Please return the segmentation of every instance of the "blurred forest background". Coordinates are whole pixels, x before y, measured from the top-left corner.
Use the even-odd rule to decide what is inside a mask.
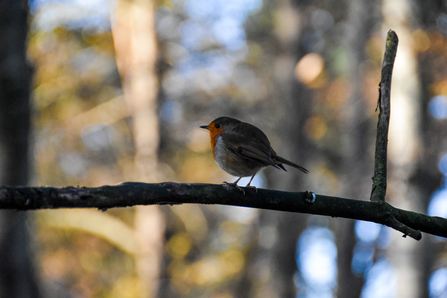
[[[319,193],[368,201],[370,195],[377,116],[375,111],[386,32],[392,28],[400,39],[393,76],[389,146],[388,203],[405,209],[447,218],[447,0],[334,1],[188,0],[32,0],[28,3],[15,0],[0,0],[0,185],[98,186],[126,181],[219,183],[234,179],[218,168],[211,157],[208,133],[198,128],[223,114],[255,124],[268,135],[277,153],[311,170],[308,176],[292,169],[285,173],[270,168],[256,176],[254,186],[287,191],[313,191]],[[425,234],[420,242],[404,238],[400,233],[376,224],[345,219],[223,206],[184,205],[139,207],[107,210],[45,210],[33,212],[0,212],[0,297],[173,297],[203,297],[230,298],[259,297],[379,298],[386,297],[447,297],[447,241]]]

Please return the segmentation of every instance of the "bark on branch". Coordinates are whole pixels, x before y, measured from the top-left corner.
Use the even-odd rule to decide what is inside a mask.
[[[390,30],[387,35],[386,46],[382,64],[381,80],[379,86],[379,96],[377,106],[380,109],[377,130],[375,153],[375,163],[372,190],[370,200],[373,202],[385,201],[386,190],[387,186],[387,148],[390,114],[391,81],[393,68],[398,44],[398,37],[394,31]]]
[[[190,203],[199,204],[215,204],[241,206],[264,209],[315,214],[369,221],[386,225],[418,240],[422,237],[420,231],[447,238],[447,219],[429,216],[395,208],[385,202],[371,202],[319,195],[309,192],[286,192],[263,189],[254,190],[247,188],[244,194],[236,188],[226,185],[200,184],[185,184],[169,182],[154,184],[127,182],[122,184],[113,186],[103,186],[95,188],[79,187],[65,187],[61,188],[49,187],[0,187],[0,209],[32,210],[41,209],[72,208],[96,208],[102,210],[106,210],[110,208],[140,205],[170,205]]]
[[[397,34],[393,31],[389,30],[387,35],[386,44],[382,65],[381,80],[379,86],[379,96],[377,106],[380,110],[377,128],[377,132],[375,152],[375,158],[373,182],[370,200],[374,203],[385,203],[386,190],[387,186],[387,152],[388,136],[390,117],[391,87],[392,75],[395,58],[397,52],[398,40]],[[404,235],[409,235],[416,239],[413,235],[417,235],[421,233],[415,229],[404,220],[402,220],[395,216],[389,218],[390,224],[397,230],[404,232]]]

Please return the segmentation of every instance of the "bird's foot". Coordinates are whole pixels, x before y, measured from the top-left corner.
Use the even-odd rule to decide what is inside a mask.
[[[224,180],[223,185],[226,185],[237,188],[240,191],[245,195],[245,190],[243,189],[238,185],[237,186],[237,182],[231,183],[225,181]]]
[[[254,189],[257,194],[257,187],[253,186],[252,186],[248,184],[248,186],[247,184],[245,188],[247,188]]]

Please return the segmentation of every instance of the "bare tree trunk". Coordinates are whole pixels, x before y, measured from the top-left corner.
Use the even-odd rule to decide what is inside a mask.
[[[440,125],[440,121],[433,116],[429,109],[429,102],[434,94],[432,87],[437,81],[435,68],[445,68],[444,65],[440,65],[437,57],[445,55],[445,50],[441,47],[435,47],[418,55],[418,70],[422,92],[421,97],[421,109],[417,112],[421,118],[420,137],[422,146],[418,149],[420,157],[417,170],[414,171],[411,181],[417,184],[421,192],[421,198],[428,198],[422,201],[422,205],[423,210],[427,210],[430,202],[429,198],[440,188],[440,181],[445,178],[438,169],[439,157],[439,153],[443,152],[447,149],[444,136],[447,125],[445,123]],[[427,235],[421,239],[421,261],[422,265],[419,274],[419,278],[422,282],[420,293],[420,298],[429,298],[429,293],[428,282],[431,274],[436,270],[440,269],[445,252],[445,245],[436,245],[436,241],[433,241],[433,237]],[[444,3],[436,1],[424,1],[422,2],[416,2],[415,14],[423,29],[427,33],[431,31],[436,27],[440,17],[433,17],[433,12],[444,10]],[[443,39],[442,34],[438,38]],[[436,44],[432,41],[432,45]]]
[[[304,135],[304,123],[308,119],[312,104],[312,93],[301,83],[296,80],[294,73],[294,69],[297,62],[303,54],[300,47],[301,38],[305,30],[302,19],[301,8],[298,4],[292,4],[288,1],[278,1],[274,29],[278,51],[272,66],[275,85],[273,97],[276,105],[281,105],[275,108],[276,118],[272,118],[273,114],[265,115],[265,119],[275,122],[279,142],[274,148],[282,155],[304,166],[309,159],[312,151]],[[260,285],[254,297],[295,297],[298,289],[294,279],[298,270],[296,258],[297,253],[296,249],[299,237],[306,227],[307,215],[287,214],[268,211],[262,211],[260,226],[260,231],[267,230],[274,234],[274,241],[271,247],[260,248],[258,265],[259,273],[270,277]],[[305,191],[305,175],[298,171],[291,170],[286,173],[274,171],[266,172],[269,179],[269,188],[293,191]]]
[[[366,59],[365,51],[366,45],[372,33],[375,1],[358,0],[349,1],[348,21],[349,27],[347,34],[346,48],[348,55],[347,76],[352,92],[343,109],[344,115],[342,122],[342,174],[344,181],[343,196],[350,198],[360,198],[369,199],[364,195],[370,192],[370,178],[373,172],[367,148],[372,144],[372,139],[368,138],[371,134],[369,128],[369,122],[367,116],[367,108],[366,101],[362,93],[364,81],[366,76],[361,67],[362,62]],[[360,297],[363,284],[363,278],[353,273],[351,266],[356,239],[354,231],[355,220],[339,219],[337,232],[338,266],[337,297],[343,298],[354,297]]]
[[[417,212],[424,212],[421,200],[422,196],[418,186],[409,181],[415,174],[420,141],[421,118],[420,111],[421,93],[417,67],[416,55],[412,45],[411,28],[408,27],[414,18],[412,1],[384,1],[382,5],[384,20],[383,32],[387,32],[391,28],[399,34],[399,46],[393,73],[393,81],[391,97],[391,112],[389,138],[389,167],[388,196],[394,206]],[[389,259],[396,273],[397,281],[396,297],[427,297],[424,293],[424,281],[421,274],[423,266],[422,247],[420,243],[404,239],[400,233],[393,233],[393,239],[388,250]],[[395,11],[401,11],[397,15]]]
[[[28,65],[26,55],[26,41],[28,30],[28,8],[26,2],[2,0],[0,4],[0,136],[0,185],[24,185],[28,184],[30,174],[29,167],[29,145],[31,116],[30,101],[30,94],[32,74],[32,68]],[[34,268],[33,255],[30,248],[31,236],[28,232],[26,225],[28,216],[24,213],[9,211],[0,211],[0,218],[0,273],[0,297],[15,297],[19,298],[32,297],[40,297],[40,292]]]
[[[154,182],[158,180],[158,157],[157,152],[159,144],[159,126],[157,112],[158,80],[156,70],[156,64],[158,55],[154,19],[155,1],[137,0],[128,1],[122,0],[118,2],[115,15],[116,19],[112,30],[116,52],[117,65],[121,75],[125,99],[128,104],[132,118],[132,124],[135,147],[135,156],[133,169],[126,179],[148,182]],[[140,247],[136,260],[142,293],[142,297],[157,297],[161,264],[163,253],[163,242],[165,226],[164,217],[159,207],[153,206],[149,207],[137,207],[135,226]]]

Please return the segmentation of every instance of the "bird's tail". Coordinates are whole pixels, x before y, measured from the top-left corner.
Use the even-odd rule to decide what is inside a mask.
[[[294,163],[283,158],[279,156],[275,156],[274,159],[279,162],[282,163],[283,163],[296,168],[305,173],[307,174],[310,172],[307,169]],[[278,166],[285,170],[283,166],[282,168],[279,164]]]

